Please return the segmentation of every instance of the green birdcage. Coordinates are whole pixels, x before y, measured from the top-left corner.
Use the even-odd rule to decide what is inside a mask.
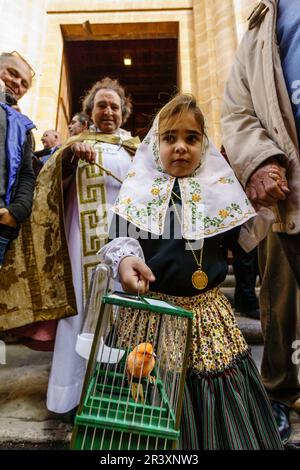
[[[140,296],[117,292],[102,294],[103,287],[108,285],[106,267],[99,265],[93,275],[91,283],[85,326],[77,344],[77,351],[88,360],[86,375],[71,441],[71,449],[94,450],[136,450],[141,449],[158,450],[178,448],[180,433],[180,420],[192,325],[192,313],[162,300],[151,296]]]

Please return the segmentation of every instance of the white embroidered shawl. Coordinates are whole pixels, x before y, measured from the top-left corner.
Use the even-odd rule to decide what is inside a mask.
[[[200,240],[229,230],[242,224],[254,216],[255,212],[243,189],[225,158],[220,154],[209,139],[201,157],[201,164],[191,176],[178,178],[182,202],[182,212],[181,233],[184,238],[190,240]],[[122,186],[118,197],[114,206],[113,211],[143,230],[159,235],[163,234],[167,211],[175,178],[164,171],[159,154],[158,116],[155,120],[151,129],[141,144],[137,152],[133,163]]]

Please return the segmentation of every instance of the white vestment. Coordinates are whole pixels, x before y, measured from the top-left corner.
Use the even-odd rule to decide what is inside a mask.
[[[58,413],[68,412],[79,404],[80,398],[86,367],[86,361],[76,353],[75,348],[77,337],[81,330],[84,310],[83,303],[83,287],[81,257],[81,240],[77,196],[76,179],[73,175],[68,182],[65,203],[65,224],[75,292],[78,314],[58,322],[52,366],[49,379],[47,395],[47,408],[51,411]],[[123,147],[102,142],[102,165],[122,180],[126,177],[132,158]],[[106,201],[107,207],[111,207],[116,199],[121,185],[112,177],[105,174],[104,178],[106,193]],[[109,223],[113,212],[108,211]],[[124,137],[130,137],[127,132]]]

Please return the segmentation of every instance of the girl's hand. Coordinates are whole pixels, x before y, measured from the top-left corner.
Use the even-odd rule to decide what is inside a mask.
[[[130,256],[123,258],[119,266],[119,274],[121,283],[124,290],[129,292],[136,293],[145,294],[149,289],[149,282],[154,282],[155,278],[152,272],[148,266],[138,257]]]

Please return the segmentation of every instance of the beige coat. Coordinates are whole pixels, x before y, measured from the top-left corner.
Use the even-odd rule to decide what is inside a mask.
[[[286,161],[288,182],[291,192],[287,199],[278,203],[281,219],[283,223],[282,231],[292,234],[300,232],[300,170],[299,149],[297,135],[293,113],[282,70],[278,46],[276,42],[276,22],[277,0],[264,0],[249,22],[249,29],[245,34],[236,55],[229,79],[226,86],[222,114],[222,122],[223,142],[229,160],[241,182],[244,186],[254,170],[271,156],[277,156]]]

